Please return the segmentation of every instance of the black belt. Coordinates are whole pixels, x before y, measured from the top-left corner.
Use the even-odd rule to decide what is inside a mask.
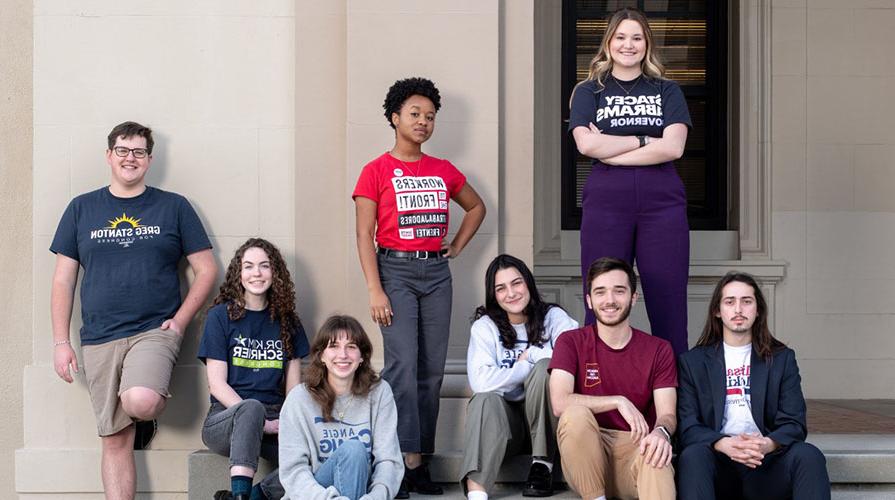
[[[441,252],[431,251],[402,251],[379,247],[376,253],[389,257],[404,258],[425,260],[430,259],[442,258],[443,256]]]

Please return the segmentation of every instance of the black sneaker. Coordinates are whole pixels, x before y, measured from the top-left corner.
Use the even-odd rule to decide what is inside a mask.
[[[523,491],[522,496],[527,497],[545,497],[552,496],[554,493],[552,473],[546,465],[541,463],[532,463]]]
[[[425,495],[442,495],[444,491],[442,487],[432,482],[427,464],[423,464],[414,469],[409,469],[405,468],[404,479],[401,486],[406,486],[406,491],[409,492],[413,491]]]
[[[136,421],[135,424],[134,450],[144,450],[149,448],[149,445],[153,439],[157,431],[157,420],[151,420],[147,421]]]

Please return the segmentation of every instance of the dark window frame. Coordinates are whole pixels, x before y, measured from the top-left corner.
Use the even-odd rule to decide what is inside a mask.
[[[704,151],[688,149],[684,154],[704,154],[706,163],[705,178],[705,207],[688,206],[688,222],[691,230],[725,230],[729,228],[728,211],[728,174],[730,159],[728,155],[727,139],[728,123],[727,115],[728,83],[728,2],[707,0],[705,16],[706,26],[706,74],[704,86],[680,85],[686,98],[705,98],[706,145]],[[578,193],[575,162],[579,156],[571,133],[567,132],[571,91],[578,82],[576,74],[576,32],[577,20],[575,0],[563,0],[562,11],[562,46],[561,55],[562,77],[562,119],[560,132],[562,136],[561,174],[561,229],[566,230],[580,230],[581,210],[576,204]],[[668,11],[676,17],[688,17],[686,12]],[[635,5],[643,11],[645,0],[637,0]]]

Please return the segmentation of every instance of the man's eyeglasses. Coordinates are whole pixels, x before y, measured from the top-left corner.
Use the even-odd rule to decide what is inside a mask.
[[[125,158],[131,153],[133,153],[134,157],[138,159],[144,158],[148,156],[148,150],[145,148],[129,148],[121,146],[117,146],[112,148],[114,153],[119,157]]]

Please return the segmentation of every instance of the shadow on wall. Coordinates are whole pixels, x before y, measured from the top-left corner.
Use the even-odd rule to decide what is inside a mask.
[[[154,129],[152,133],[155,143],[153,150],[152,159],[149,170],[146,175],[146,184],[152,186],[161,186],[167,177],[170,157],[169,157],[167,145],[170,138],[164,133]],[[203,224],[207,224],[206,218],[202,218]]]
[[[456,164],[455,158],[459,156],[468,157],[468,149],[471,142],[470,136],[473,130],[465,124],[472,123],[472,113],[469,105],[462,95],[448,92],[442,92],[442,107],[436,120],[436,126],[429,152],[434,156],[448,159]],[[469,175],[463,165],[457,164],[457,166],[464,174]],[[428,149],[424,144],[424,151]]]

